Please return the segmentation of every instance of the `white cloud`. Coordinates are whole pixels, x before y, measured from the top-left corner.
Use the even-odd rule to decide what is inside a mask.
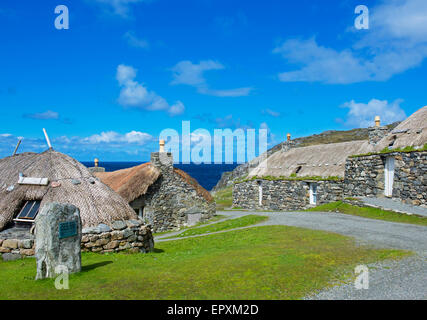
[[[119,82],[120,85],[124,85],[128,83],[129,82],[133,81],[133,80],[136,76],[137,71],[133,67],[124,65],[120,64],[117,69],[116,78]]]
[[[226,90],[215,90],[204,88],[198,88],[198,92],[203,94],[215,96],[220,97],[233,97],[248,96],[251,92],[253,89],[249,87],[245,87],[247,88],[241,88]]]
[[[23,115],[24,118],[27,118],[39,120],[58,120],[59,118],[59,114],[60,113],[49,110],[48,111],[40,113],[26,114]]]
[[[190,61],[182,61],[178,63],[171,69],[173,73],[173,80],[170,84],[176,85],[180,84],[189,85],[197,88],[198,92],[202,94],[220,97],[237,97],[249,95],[253,88],[248,87],[225,90],[218,90],[210,89],[204,76],[204,72],[212,70],[221,70],[226,68],[221,63],[211,60],[206,60],[195,64]]]
[[[404,111],[400,106],[403,100],[399,99],[390,103],[386,100],[371,99],[368,103],[358,103],[353,100],[349,102],[344,103],[342,107],[348,108],[349,110],[344,124],[352,127],[370,127],[374,125],[374,119],[377,115],[381,117],[381,122],[384,124],[388,124],[406,119],[406,115]]]
[[[281,116],[281,113],[267,108],[268,109],[264,109],[260,112],[263,114],[266,114],[276,118]]]
[[[175,104],[170,107],[169,111],[168,111],[171,116],[174,116],[182,114],[185,110],[185,108],[182,102],[181,101],[177,101]]]
[[[118,66],[117,71],[116,78],[120,86],[122,87],[118,101],[122,105],[126,107],[131,107],[140,108],[151,111],[164,110],[169,112],[169,114],[173,116],[184,113],[185,107],[183,103],[179,101],[174,105],[170,106],[166,100],[152,91],[150,91],[142,84],[134,80],[136,78],[137,72],[135,68],[121,64]]]
[[[75,156],[80,157],[82,153],[94,155],[108,153],[122,153],[130,154],[139,151],[149,152],[154,150],[152,144],[156,142],[156,138],[147,133],[135,130],[122,134],[115,131],[106,131],[85,137],[74,136],[70,136],[51,137],[52,146],[56,150]],[[11,134],[0,134],[0,157],[10,155],[13,151],[18,139],[23,139],[19,151],[20,152],[41,152],[47,149],[47,145],[42,133],[39,138],[23,137],[17,137]]]
[[[418,66],[427,56],[427,32],[425,26],[427,22],[427,0],[391,0],[370,10],[370,29],[366,31],[366,35],[356,42],[352,48],[341,50],[337,50],[319,45],[314,38],[306,40],[296,39],[288,39],[272,52],[281,54],[290,63],[301,65],[300,69],[283,72],[278,75],[279,79],[284,82],[294,82],[298,81],[317,82],[336,84],[344,84],[368,81],[384,81],[399,73]]]
[[[190,61],[182,61],[177,64],[172,68],[174,81],[173,79],[172,84],[184,84],[194,86],[206,85],[206,80],[203,75],[204,71],[215,70],[219,70],[224,69],[224,66],[218,62],[210,60],[202,61],[198,64],[194,64]]]
[[[98,3],[105,5],[107,8],[107,12],[117,15],[123,18],[129,18],[130,14],[130,5],[139,3],[143,2],[147,2],[147,0],[93,0]]]
[[[149,48],[149,44],[146,40],[138,38],[133,31],[129,31],[124,34],[124,38],[130,46],[138,48],[147,49]]]
[[[329,48],[319,46],[314,38],[306,40],[292,39],[286,41],[279,47],[274,50],[274,53],[280,53],[288,62],[305,65],[300,70],[285,72],[279,74],[279,79],[284,82],[306,81],[311,82],[318,81],[328,83],[338,83],[342,84],[369,80],[372,76],[372,71],[373,65],[356,58],[350,50],[346,50],[339,52]]]

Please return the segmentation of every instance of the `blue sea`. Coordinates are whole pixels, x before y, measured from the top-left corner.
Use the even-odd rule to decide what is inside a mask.
[[[174,168],[175,167],[184,171],[197,180],[201,186],[210,191],[217,183],[220,179],[223,172],[231,171],[239,165],[237,164],[202,164],[198,165],[194,164],[174,164]],[[136,166],[142,164],[141,162],[100,162],[100,167],[104,167],[108,173],[109,172]],[[93,162],[82,162],[85,166],[89,167],[93,167]]]

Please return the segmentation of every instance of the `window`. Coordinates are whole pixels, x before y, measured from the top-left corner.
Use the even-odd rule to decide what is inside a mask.
[[[39,211],[41,202],[36,200],[34,201],[29,201],[25,202],[25,203],[17,217],[16,220],[25,221],[34,221]]]
[[[310,191],[309,196],[310,194],[310,204],[312,205],[316,205],[317,203],[317,184],[315,183],[310,183],[309,185]]]
[[[397,137],[395,134],[392,138],[392,139],[389,144],[388,149],[392,149],[392,148],[394,144],[397,139]]]

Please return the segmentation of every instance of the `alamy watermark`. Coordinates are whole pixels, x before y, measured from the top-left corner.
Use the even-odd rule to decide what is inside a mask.
[[[369,10],[367,6],[363,5],[358,5],[355,9],[355,14],[359,14],[356,18],[354,22],[354,25],[357,30],[368,29],[369,29]]]
[[[67,6],[63,5],[58,5],[57,7],[56,5],[54,12],[59,15],[56,17],[54,22],[55,28],[59,30],[64,29],[69,29],[69,11]]]
[[[245,129],[247,130],[239,129],[214,129],[213,137],[207,129],[197,129],[191,132],[190,121],[182,121],[182,130],[180,134],[175,129],[165,129],[160,134],[160,139],[165,141],[165,152],[171,152],[174,156],[175,161],[186,164],[192,163],[197,164],[205,163],[206,164],[221,164],[244,163],[248,160],[255,158],[258,154],[266,157],[268,132],[267,129]]]
[[[369,268],[365,265],[358,265],[355,269],[354,271],[357,276],[356,277],[354,284],[356,289],[358,290],[365,289],[365,290],[369,289]]]
[[[55,279],[55,288],[58,290],[68,290],[69,288],[69,272],[68,268],[64,265],[57,265],[55,269],[55,274],[56,272],[57,276]]]

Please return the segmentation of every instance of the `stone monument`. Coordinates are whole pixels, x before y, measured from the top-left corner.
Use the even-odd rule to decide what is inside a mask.
[[[36,246],[35,253],[37,264],[37,273],[36,280],[55,277],[58,272],[64,272],[64,270],[70,274],[81,271],[81,249],[82,227],[79,209],[72,205],[52,202],[45,205],[35,220],[35,224]]]

